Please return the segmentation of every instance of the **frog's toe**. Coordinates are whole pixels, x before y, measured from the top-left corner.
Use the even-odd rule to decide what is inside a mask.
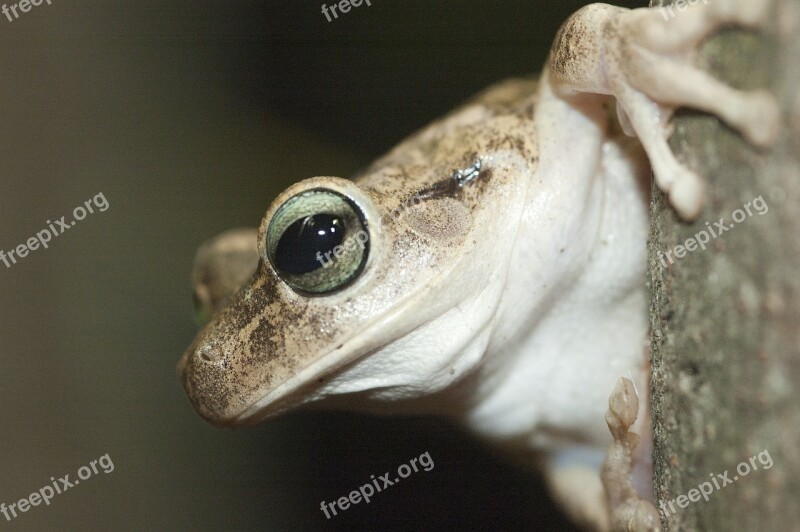
[[[705,185],[704,181],[694,172],[686,170],[680,176],[669,190],[669,199],[671,204],[682,218],[686,220],[693,220],[697,218],[702,208],[704,195]]]
[[[631,380],[624,378],[620,378],[617,382],[613,391],[609,398],[609,414],[615,419],[615,425],[619,426],[626,431],[635,421],[637,416],[639,404],[635,389]]]
[[[737,127],[750,142],[756,146],[765,147],[771,146],[778,138],[780,127],[780,111],[776,99],[766,91],[755,91],[747,95],[748,103],[741,110],[742,115],[741,120]]]

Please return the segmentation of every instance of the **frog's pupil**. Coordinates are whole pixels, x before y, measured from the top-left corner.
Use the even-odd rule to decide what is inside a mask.
[[[275,265],[281,271],[292,274],[299,274],[308,273],[320,268],[334,257],[330,252],[343,241],[345,229],[343,221],[335,215],[322,213],[308,216],[297,220],[288,226],[280,238],[275,253]]]

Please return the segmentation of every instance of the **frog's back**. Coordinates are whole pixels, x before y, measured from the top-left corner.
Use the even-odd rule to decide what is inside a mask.
[[[448,164],[463,159],[466,152],[471,152],[471,158],[487,155],[503,145],[525,145],[525,156],[535,158],[537,153],[534,120],[539,84],[535,78],[511,78],[494,84],[472,97],[452,111],[409,136],[354,178],[363,186],[370,186],[380,179],[379,169],[389,167],[406,169],[405,174],[415,174],[409,169],[416,165]]]
[[[538,80],[532,77],[511,78],[498,82],[475,95],[466,102],[464,107],[472,105],[481,105],[491,112],[495,116],[514,114],[532,118],[538,91]]]

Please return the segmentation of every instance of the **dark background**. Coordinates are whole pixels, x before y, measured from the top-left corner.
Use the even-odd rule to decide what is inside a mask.
[[[195,333],[189,273],[195,249],[204,239],[233,226],[256,226],[271,200],[290,183],[316,175],[349,176],[406,136],[499,78],[538,73],[560,23],[584,2],[505,1],[495,2],[373,0],[329,23],[321,13],[321,1],[266,2],[207,0],[112,2],[51,0],[10,22],[0,18],[0,248],[8,251],[101,191],[111,204],[8,269],[0,263],[0,502],[13,502],[108,453],[116,470],[95,477],[8,523],[0,514],[0,528],[15,530],[271,530],[360,529],[570,530],[535,476],[512,467],[468,435],[436,419],[381,419],[341,413],[295,413],[252,429],[220,430],[205,424],[192,410],[175,375],[175,364]],[[432,471],[415,475],[328,521],[318,507],[427,451],[436,465]]]

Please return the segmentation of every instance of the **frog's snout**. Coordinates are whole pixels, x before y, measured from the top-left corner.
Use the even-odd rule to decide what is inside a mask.
[[[238,388],[233,373],[230,369],[230,361],[225,355],[224,347],[212,338],[206,338],[202,333],[183,355],[177,366],[177,371],[191,404],[202,417],[217,425],[230,425],[242,409],[241,398],[232,392]]]

